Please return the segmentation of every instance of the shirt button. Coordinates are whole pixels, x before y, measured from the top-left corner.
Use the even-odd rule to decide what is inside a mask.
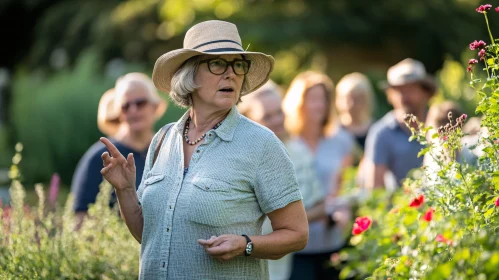
[[[169,208],[170,209],[174,208],[170,205]]]
[[[206,190],[209,190],[209,187],[205,187]]]
[[[213,135],[211,133],[207,135],[210,137]]]
[[[167,232],[171,231],[169,230],[171,229],[167,228]]]
[[[195,152],[200,153],[200,150],[199,149]]]

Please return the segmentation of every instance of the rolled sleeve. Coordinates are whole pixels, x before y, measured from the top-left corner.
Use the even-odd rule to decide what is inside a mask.
[[[262,152],[260,164],[256,171],[257,173],[257,183],[255,187],[255,193],[263,212],[267,214],[275,210],[280,209],[295,201],[301,200],[302,196],[299,190],[294,167],[283,144],[274,136],[265,142]]]

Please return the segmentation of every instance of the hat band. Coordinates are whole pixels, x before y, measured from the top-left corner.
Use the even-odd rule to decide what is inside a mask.
[[[212,41],[201,44],[194,47],[191,49],[197,49],[204,46],[212,44],[221,43],[225,42],[226,43],[233,43],[241,47],[242,47],[238,42],[230,40],[215,40],[217,41]],[[242,49],[237,49],[238,51],[242,51]],[[232,50],[234,49],[232,48],[228,48]]]

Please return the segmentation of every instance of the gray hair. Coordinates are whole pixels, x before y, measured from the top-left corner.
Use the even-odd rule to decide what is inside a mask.
[[[172,78],[171,83],[171,90],[169,94],[173,102],[177,105],[185,108],[192,106],[192,101],[191,94],[200,87],[194,83],[196,71],[198,67],[201,60],[201,56],[194,56],[185,61],[185,62],[177,71]],[[244,92],[248,92],[250,87],[245,76],[240,94]],[[237,103],[241,102],[241,96],[240,96]]]

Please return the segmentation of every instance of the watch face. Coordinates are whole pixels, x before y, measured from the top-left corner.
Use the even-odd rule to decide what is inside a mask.
[[[253,246],[252,242],[248,242],[250,243],[247,243],[246,248],[246,252],[248,255],[251,254],[252,250],[253,250]]]

